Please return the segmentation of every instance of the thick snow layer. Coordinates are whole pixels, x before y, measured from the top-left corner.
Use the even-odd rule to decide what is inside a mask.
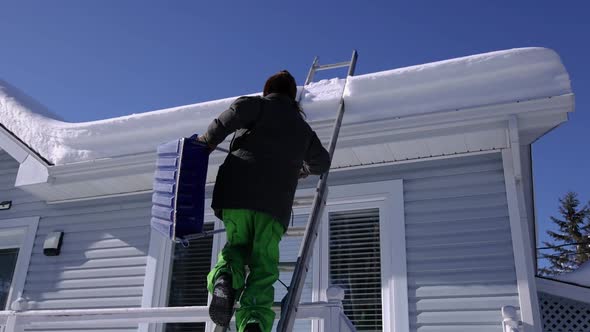
[[[590,261],[588,261],[583,264],[575,271],[563,274],[556,277],[556,279],[567,282],[569,282],[584,286],[590,287]]]
[[[349,80],[344,92],[346,107],[345,123],[352,123],[430,113],[448,110],[561,95],[571,92],[569,77],[558,55],[552,50],[541,48],[524,48],[489,53],[352,77]],[[57,120],[43,107],[0,80],[0,123],[36,151],[54,164],[64,164],[151,151],[160,143],[179,137],[203,132],[213,118],[228,107],[235,98],[230,98],[98,121],[79,123],[68,123]],[[302,106],[310,122],[334,117],[344,86],[344,79],[331,79],[314,83],[305,89]]]

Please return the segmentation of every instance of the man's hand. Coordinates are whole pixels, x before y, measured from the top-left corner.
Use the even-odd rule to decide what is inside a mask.
[[[194,134],[188,139],[193,139],[204,144],[208,146],[209,150],[209,154],[210,153],[216,149],[216,146],[208,143],[204,136],[199,136],[198,134]]]
[[[310,174],[310,173],[306,168],[305,166],[300,169],[298,178],[300,179],[304,179],[307,178]]]

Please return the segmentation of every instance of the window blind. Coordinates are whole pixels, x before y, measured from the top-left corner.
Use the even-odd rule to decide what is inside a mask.
[[[345,291],[345,297],[343,304],[345,313],[359,331],[382,331],[382,306],[380,252],[379,209],[366,209],[342,212],[333,212],[329,214],[330,237],[329,246],[329,253],[330,261],[329,268],[330,284],[342,287]]]
[[[7,306],[7,302],[12,280],[14,273],[19,250],[16,248],[12,248],[10,249],[4,249],[0,250],[0,310],[5,310]]]
[[[179,244],[175,244],[168,307],[187,306],[207,306],[208,294],[206,286],[206,278],[211,266],[211,261],[213,237],[190,241],[190,246],[186,248]],[[165,330],[167,332],[205,332],[205,323],[167,323]],[[213,229],[213,224],[204,224],[204,230],[208,231]]]

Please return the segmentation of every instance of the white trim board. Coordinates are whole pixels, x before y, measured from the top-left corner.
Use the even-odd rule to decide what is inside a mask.
[[[151,230],[144,283],[142,299],[142,307],[167,307],[174,252],[174,243],[162,235],[152,230]],[[225,233],[214,236],[213,242],[211,262],[211,268],[216,262],[217,253],[222,249],[225,240]],[[139,324],[138,332],[163,332],[164,324]],[[207,208],[205,214],[205,223],[211,223],[215,222],[215,228],[220,228],[223,224],[217,222],[212,210]],[[213,331],[213,324],[207,323],[206,331]],[[211,201],[208,198],[205,202],[205,207],[210,206]]]
[[[328,217],[330,212],[375,208],[379,208],[380,229],[382,302],[383,322],[383,331],[392,332],[409,332],[409,316],[408,297],[404,207],[403,188],[403,179],[336,186],[331,186],[320,229],[319,259],[314,261],[313,271],[320,271],[314,275],[314,293],[320,292],[321,296],[313,299],[325,301],[327,297],[323,294],[329,285],[328,267],[329,263],[328,243],[329,237],[328,229],[329,225]]]
[[[511,149],[503,149],[502,154],[506,191],[508,206],[512,243],[516,273],[521,316],[524,326],[523,332],[540,332],[542,327],[538,298],[536,288],[533,258],[529,250],[531,245],[523,198],[524,194],[520,179],[520,174],[517,167],[515,171],[515,164],[520,166],[520,161],[513,158],[514,151]]]
[[[25,160],[28,155],[28,151],[25,150],[21,145],[17,143],[16,139],[8,132],[4,128],[0,127],[0,147],[5,151],[19,163],[21,163]]]
[[[366,165],[352,166],[348,167],[336,168],[330,170],[331,177],[329,181],[334,182],[339,182],[333,180],[336,178],[340,179],[340,175],[348,172],[362,170],[368,170],[385,167],[439,160],[451,159],[459,157],[475,156],[479,155],[499,153],[498,149],[487,150],[471,152],[467,152],[458,154],[437,156],[395,161],[383,162]],[[86,197],[72,198],[70,199],[46,201],[47,204],[54,205],[99,199],[106,199],[116,197],[123,197],[148,194],[152,193],[153,189],[144,189],[146,190],[133,191]],[[313,176],[306,179],[301,180],[299,186],[303,189],[298,189],[297,194],[296,201],[303,196],[309,197],[310,205],[313,197],[317,177]],[[210,194],[214,188],[214,183],[206,183],[206,191]],[[210,211],[208,215],[214,215]],[[294,207],[295,211],[298,209]]]
[[[39,217],[26,217],[20,218],[0,220],[0,233],[5,232],[22,237],[18,240],[10,239],[10,247],[15,248],[19,248],[18,256],[14,274],[7,301],[7,307],[10,308],[11,304],[18,298],[23,296],[24,287],[28,271],[35,238],[39,222]],[[2,247],[1,242],[0,247]]]

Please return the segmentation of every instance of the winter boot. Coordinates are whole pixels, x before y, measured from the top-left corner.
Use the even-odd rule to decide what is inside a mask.
[[[220,274],[215,283],[211,303],[209,309],[209,314],[211,319],[216,325],[228,328],[233,314],[235,299],[235,291],[232,286],[232,280],[230,275],[226,274]]]
[[[255,323],[250,323],[248,324],[247,324],[244,330],[244,332],[262,332],[261,328],[260,328],[259,324]]]

